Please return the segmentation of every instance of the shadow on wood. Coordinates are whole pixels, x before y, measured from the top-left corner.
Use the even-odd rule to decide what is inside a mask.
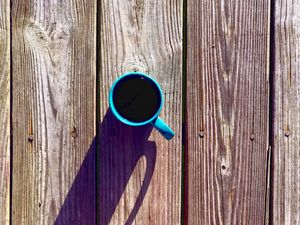
[[[150,183],[154,171],[156,158],[156,143],[147,140],[152,130],[152,126],[150,125],[139,127],[133,127],[120,123],[113,115],[109,109],[106,113],[100,126],[100,137],[99,141],[100,146],[99,161],[100,170],[99,183],[99,202],[100,224],[105,225],[109,224],[116,210],[117,206],[120,207],[120,200],[128,182],[139,160],[143,157],[146,159],[146,166],[145,175],[141,174],[141,183],[137,185],[136,190],[132,190],[133,192],[137,191],[138,195],[135,198],[135,203],[130,212],[127,218],[121,218],[126,221],[125,225],[130,225],[134,220],[142,203]],[[128,205],[121,205],[123,213],[126,207],[128,211]],[[135,197],[131,195],[126,197],[134,198]]]
[[[135,203],[126,221],[125,225],[131,225],[142,203],[150,183],[154,170],[156,158],[156,143],[147,140],[152,130],[152,126],[132,127],[123,124],[116,120],[109,110],[100,125],[99,143],[100,147],[99,155],[98,168],[99,190],[95,191],[96,184],[95,163],[96,163],[95,138],[92,142],[84,160],[65,199],[58,216],[55,221],[55,225],[91,225],[95,224],[96,212],[96,192],[99,197],[99,202],[100,224],[105,225],[109,224],[129,180],[139,160],[144,156],[146,160],[146,172],[139,188],[139,193]]]
[[[94,139],[86,155],[70,189],[67,195],[56,219],[54,224],[57,225],[95,225],[95,210],[96,206],[95,191],[95,161],[96,157],[95,144],[95,139]]]

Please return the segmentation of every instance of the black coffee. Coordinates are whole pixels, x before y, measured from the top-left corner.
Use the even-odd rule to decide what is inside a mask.
[[[159,91],[156,85],[151,81],[147,79],[136,76],[119,81],[117,85],[114,90],[113,97],[114,105],[118,113],[124,118],[130,121],[135,122],[141,122],[145,121],[149,119],[155,115],[160,106],[160,98]]]

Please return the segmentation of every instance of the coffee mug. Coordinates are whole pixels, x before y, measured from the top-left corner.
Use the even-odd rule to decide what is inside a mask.
[[[132,126],[142,126],[147,124],[151,124],[169,141],[174,135],[174,133],[170,127],[159,117],[163,104],[163,93],[161,88],[157,82],[152,78],[150,76],[140,72],[129,72],[124,74],[115,81],[112,86],[110,90],[109,97],[109,105],[113,115],[120,121],[125,124]]]

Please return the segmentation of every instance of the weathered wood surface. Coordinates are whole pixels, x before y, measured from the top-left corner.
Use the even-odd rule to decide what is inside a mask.
[[[185,222],[192,225],[201,224],[226,224],[230,225],[251,224],[264,224],[266,188],[268,137],[268,91],[269,81],[268,66],[269,0],[257,1],[207,1],[189,0],[187,16],[188,35],[187,54],[187,151],[186,161],[187,169],[187,180]]]
[[[182,84],[182,0],[177,0],[168,2],[159,0],[105,0],[101,2],[100,33],[100,49],[101,53],[99,65],[100,87],[100,147],[99,159],[100,163],[99,185],[100,197],[99,217],[100,224],[144,224],[159,225],[180,224],[181,188],[181,165],[182,155],[181,138]],[[152,130],[151,126],[135,128],[123,125],[116,121],[108,109],[108,92],[113,81],[124,72],[139,71],[147,73],[156,78],[164,91],[165,102],[161,116],[174,130],[177,135],[170,141],[165,140],[157,131]]]
[[[299,149],[300,143],[300,47],[300,17],[299,13],[300,7],[300,0],[289,1],[275,0],[274,26],[273,49],[273,75],[274,79],[273,98],[273,132],[272,136],[273,154],[272,180],[271,187],[272,191],[271,214],[271,224],[278,225],[293,225],[300,224],[300,153]]]
[[[1,0],[0,3],[0,224],[7,225],[9,224],[9,201],[10,167],[10,7],[9,9],[10,3],[8,0]]]
[[[19,1],[12,1],[12,52],[13,64],[12,68],[13,76],[13,157],[12,202],[12,225],[20,225],[71,224],[90,225],[95,224],[95,146],[93,140],[95,133],[95,91],[96,69],[95,49],[96,45],[96,5],[95,1],[76,0],[72,1],[40,0]]]

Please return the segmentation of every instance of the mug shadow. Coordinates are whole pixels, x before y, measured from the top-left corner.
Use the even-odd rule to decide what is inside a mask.
[[[152,125],[137,127],[128,126],[120,122],[114,117],[109,108],[99,126],[99,139],[94,138],[69,191],[56,219],[54,225],[92,225],[96,224],[96,216],[100,225],[108,225],[116,209],[128,182],[139,160],[143,157],[146,159],[146,170],[139,192],[134,205],[124,225],[131,225],[133,222],[141,206],[151,181],[155,167],[156,157],[156,143],[147,140],[152,130]],[[99,153],[96,155],[96,143],[99,147]],[[96,195],[98,195],[98,207],[96,207]]]
[[[95,189],[96,183],[95,179],[96,175],[95,165],[96,153],[96,142],[95,138],[94,138],[86,155],[75,178],[73,183],[67,195],[56,219],[53,225],[90,225],[95,224],[96,213],[95,210],[96,205],[95,194]]]
[[[135,203],[126,221],[125,225],[129,225],[132,224],[141,206],[151,180],[154,171],[156,158],[156,143],[147,140],[153,128],[152,125],[148,125],[139,127],[132,127],[119,122],[112,114],[109,109],[106,113],[100,126],[100,134],[99,145],[100,149],[99,156],[100,173],[99,180],[99,200],[100,224],[105,225],[109,224],[121,197],[132,174],[136,165],[141,157],[145,157],[146,161],[146,171]]]

